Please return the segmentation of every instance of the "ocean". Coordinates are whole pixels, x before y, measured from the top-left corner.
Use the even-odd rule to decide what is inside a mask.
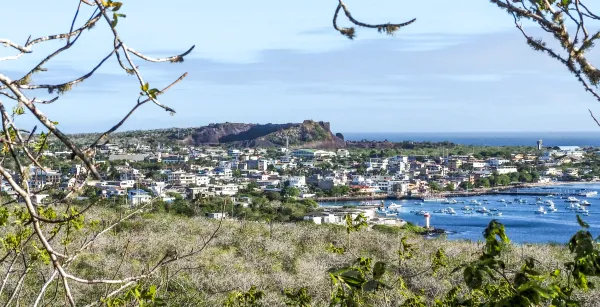
[[[536,146],[536,142],[541,139],[544,147],[563,146],[579,146],[583,147],[588,146],[600,146],[600,130],[597,132],[433,132],[419,133],[415,132],[373,133],[362,133],[354,132],[342,133],[347,141],[359,141],[363,140],[376,141],[382,141],[387,140],[391,142],[411,141],[420,142],[426,141],[435,142],[440,142],[447,141],[458,144],[467,145],[490,146]]]
[[[430,222],[431,226],[449,231],[448,239],[459,239],[476,241],[483,240],[482,232],[492,219],[496,219],[505,225],[507,234],[512,241],[518,243],[566,243],[580,228],[576,219],[576,213],[566,209],[567,204],[564,199],[543,197],[543,200],[549,199],[553,201],[558,211],[540,215],[534,213],[540,205],[535,205],[537,196],[521,196],[531,204],[506,204],[498,201],[502,199],[512,201],[517,197],[508,195],[496,196],[489,196],[455,198],[466,203],[453,205],[429,202],[419,206],[415,200],[392,201],[403,206],[400,211],[399,218],[423,226],[425,222],[423,217],[410,212],[414,210],[425,210],[431,214]],[[591,197],[576,197],[581,200],[585,199],[592,204],[588,208],[590,215],[581,217],[590,224],[590,230],[594,237],[600,235],[600,199],[598,195]],[[472,200],[481,201],[486,198],[489,203],[481,205],[489,209],[495,208],[502,212],[502,216],[489,216],[476,213],[465,215],[460,208],[464,206],[470,206],[476,209],[481,207],[468,204]],[[586,189],[600,192],[600,184],[574,184],[554,187],[546,191],[558,191],[568,189]],[[456,211],[457,215],[450,215],[442,213],[434,213],[435,210],[441,209],[451,207]],[[322,206],[335,205],[358,205],[359,202],[335,202],[321,203]],[[392,202],[386,201],[386,205]]]

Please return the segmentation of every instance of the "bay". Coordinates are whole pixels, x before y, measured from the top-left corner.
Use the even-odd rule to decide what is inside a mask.
[[[514,202],[506,205],[498,200],[513,201],[517,196],[501,195],[487,195],[472,197],[457,197],[456,201],[465,201],[465,203],[452,205],[430,202],[425,202],[422,206],[415,205],[418,200],[385,200],[386,205],[392,202],[402,205],[399,216],[403,220],[422,226],[426,223],[424,217],[411,213],[412,210],[425,210],[431,214],[430,222],[431,226],[449,231],[447,238],[476,241],[483,240],[482,232],[491,220],[496,219],[505,225],[507,233],[512,242],[521,243],[567,243],[571,236],[581,229],[576,220],[577,213],[567,210],[568,203],[563,199],[557,197],[551,198],[545,196],[518,196],[532,204],[518,204]],[[582,216],[583,220],[590,224],[590,230],[595,237],[600,235],[600,199],[597,195],[592,197],[576,196],[580,200],[586,200],[592,204],[587,207],[591,216]],[[544,191],[554,192],[578,189],[583,189],[600,192],[600,184],[573,184],[550,187]],[[503,216],[489,216],[477,213],[470,215],[463,214],[461,208],[467,205],[476,209],[482,207],[499,209]],[[540,215],[534,213],[540,205],[535,205],[537,197],[541,197],[543,201],[549,199],[553,201],[558,211]],[[322,202],[321,206],[337,205],[356,206],[361,202],[355,201],[348,202]],[[442,213],[434,213],[435,210],[441,209],[451,207],[456,211],[457,215],[450,215]],[[472,200],[483,201],[485,199],[489,200],[487,204],[475,206],[468,203]]]

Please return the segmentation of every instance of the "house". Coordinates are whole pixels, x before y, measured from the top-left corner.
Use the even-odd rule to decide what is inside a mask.
[[[299,188],[301,189],[302,188],[306,187],[306,180],[305,176],[291,176],[293,177],[289,177],[288,182],[290,187]]]
[[[336,153],[322,150],[310,149],[299,149],[292,152],[291,155],[295,157],[302,158],[317,158],[332,157],[336,156]]]
[[[346,149],[338,149],[336,154],[337,154],[338,157],[348,157],[350,154],[348,150]]]
[[[148,155],[144,154],[112,154],[110,155],[109,156],[109,161],[118,161],[122,160],[126,161],[135,162],[144,161]]]
[[[170,173],[168,176],[168,182],[170,185],[179,186],[188,186],[194,184],[196,184],[196,176],[192,174],[187,173],[183,171],[179,170],[180,171],[175,171]]]
[[[518,172],[517,167],[515,166],[499,166],[492,169],[499,174],[505,174],[514,173]]]
[[[206,213],[206,215],[208,218],[215,219],[223,219],[227,217],[227,213],[225,212],[217,212],[215,213]]]
[[[150,202],[152,198],[149,194],[149,193],[143,190],[137,189],[133,190],[128,191],[128,200],[131,205],[137,205],[146,203]]]

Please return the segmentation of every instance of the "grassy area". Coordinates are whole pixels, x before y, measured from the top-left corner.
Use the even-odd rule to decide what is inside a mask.
[[[373,306],[398,306],[416,293],[428,298],[428,304],[433,304],[433,299],[445,294],[454,285],[462,284],[462,272],[450,273],[454,268],[477,257],[483,246],[481,242],[451,241],[443,238],[425,239],[417,234],[423,230],[411,224],[404,227],[377,226],[348,234],[345,227],[332,225],[321,226],[307,223],[275,223],[224,221],[214,237],[201,252],[174,263],[157,273],[147,283],[157,285],[157,295],[165,300],[169,306],[221,306],[232,290],[246,291],[254,285],[265,294],[261,301],[264,306],[285,306],[286,298],[282,290],[305,288],[312,299],[312,306],[328,306],[332,289],[328,270],[345,266],[360,257],[371,257],[375,261],[384,261],[390,265],[382,280],[393,288],[381,290],[365,299]],[[68,268],[75,274],[87,278],[111,277],[116,278],[138,274],[158,261],[165,255],[182,254],[201,250],[220,223],[216,220],[158,212],[141,213],[107,233],[90,249],[78,257]],[[510,246],[504,260],[508,270],[518,270],[526,257],[534,257],[539,270],[552,270],[572,257],[563,245],[518,245]],[[82,306],[117,286],[82,286],[72,283],[72,292]],[[87,220],[97,219],[104,223],[117,220],[123,213],[107,208],[97,208],[87,214]],[[600,290],[591,290],[587,292],[576,291],[574,296],[583,301],[583,306],[595,306],[600,297]],[[433,256],[441,248],[447,256],[447,266],[439,268],[436,274],[432,272]],[[402,238],[414,247],[413,258],[400,260],[398,251],[402,249]],[[39,276],[32,274],[25,281],[29,288],[36,289],[40,286]],[[32,292],[22,294],[20,304],[29,306],[36,295]],[[51,299],[53,292],[49,291],[45,303],[54,306],[63,306],[65,301]],[[50,274],[47,267],[39,273]],[[82,242],[73,242],[71,246],[77,246]],[[0,302],[7,300],[0,296]]]

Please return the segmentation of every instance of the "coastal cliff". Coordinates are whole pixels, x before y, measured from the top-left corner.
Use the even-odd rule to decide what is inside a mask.
[[[330,123],[320,121],[306,120],[302,123],[270,124],[220,123],[197,128],[180,141],[188,145],[221,144],[229,145],[233,147],[274,147],[285,146],[287,142],[291,148],[305,147],[326,149],[345,148],[345,141],[332,133],[330,129]]]

